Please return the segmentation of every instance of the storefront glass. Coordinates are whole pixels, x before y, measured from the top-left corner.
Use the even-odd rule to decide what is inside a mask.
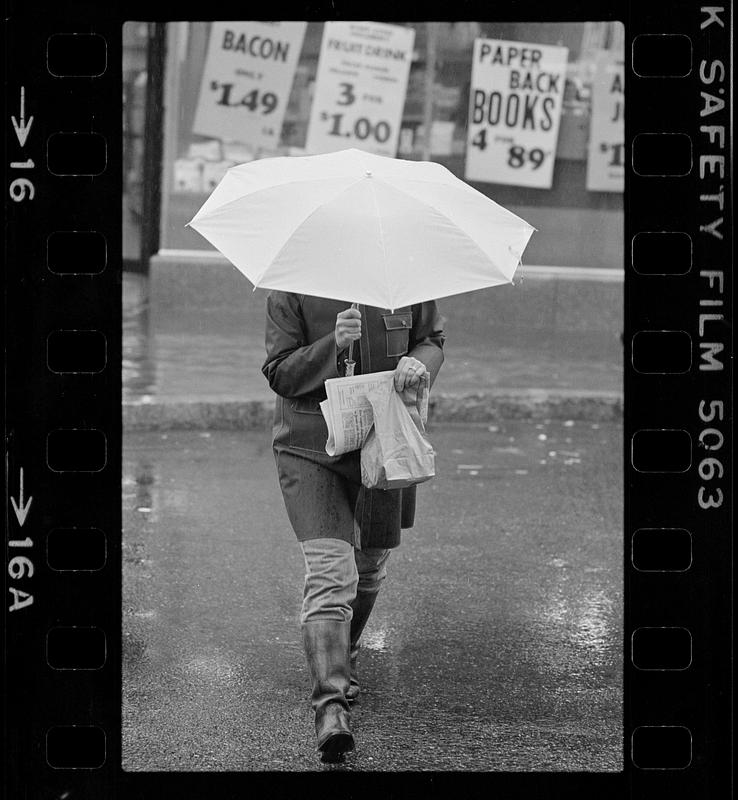
[[[406,23],[416,31],[396,156],[411,159],[429,158],[445,165],[457,176],[464,178],[474,39],[485,38],[568,47],[568,60],[559,132],[550,189],[469,180],[473,186],[530,221],[547,236],[534,237],[527,255],[528,263],[619,268],[622,264],[622,193],[618,191],[592,191],[587,189],[587,157],[591,125],[592,89],[598,54],[603,50],[622,54],[623,32],[621,23],[520,23],[460,22],[452,23]],[[202,81],[213,23],[169,23],[168,28],[165,87],[165,111],[161,249],[166,250],[210,250],[208,243],[186,225],[230,166],[266,156],[304,154],[324,24],[311,22],[306,25],[283,121],[275,147],[257,147],[200,134],[193,130],[200,92],[207,90]],[[428,76],[429,53],[432,61],[432,82]],[[430,120],[430,138],[424,134]],[[243,101],[262,100],[254,96]],[[135,146],[130,157],[135,160]]]
[[[123,30],[123,211],[123,261],[131,265],[138,260],[140,255],[140,233],[142,206],[145,101],[147,77],[146,60],[149,27],[147,23],[136,22],[124,25]]]

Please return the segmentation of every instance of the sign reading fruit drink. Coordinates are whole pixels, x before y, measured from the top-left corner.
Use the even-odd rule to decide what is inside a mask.
[[[194,133],[246,145],[254,149],[274,149],[278,146],[284,117],[306,28],[306,22],[213,22],[193,127]]]
[[[568,49],[564,47],[488,39],[478,39],[474,42],[470,96],[465,177],[469,180],[544,188],[551,187],[566,75]]]
[[[370,22],[326,22],[324,31],[305,150],[312,155],[356,147],[379,155],[395,157],[396,153],[412,55],[415,31],[411,28]]]

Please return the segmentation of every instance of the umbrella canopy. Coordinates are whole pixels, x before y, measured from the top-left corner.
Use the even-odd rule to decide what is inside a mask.
[[[352,149],[322,155],[263,159],[231,168],[189,224],[208,240],[257,287],[283,290],[391,309],[511,281],[534,227],[458,179],[441,164],[387,158]]]

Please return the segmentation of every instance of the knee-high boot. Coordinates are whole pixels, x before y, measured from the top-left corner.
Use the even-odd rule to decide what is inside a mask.
[[[360,639],[375,603],[378,592],[365,592],[357,591],[356,597],[350,604],[353,611],[350,630],[350,685],[346,697],[349,702],[354,702],[358,696],[360,691],[357,670],[357,662],[360,649]]]
[[[322,761],[334,761],[340,759],[344,753],[355,748],[350,725],[350,716],[346,694],[349,688],[349,622],[333,620],[316,620],[303,623],[302,628],[304,648],[312,680],[312,693],[311,700],[315,715],[315,726],[318,749],[322,752]]]

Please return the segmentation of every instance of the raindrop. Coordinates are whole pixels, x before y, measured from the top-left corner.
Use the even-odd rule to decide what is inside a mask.
[[[199,434],[201,438],[210,438],[211,436],[212,435],[208,432],[202,432]]]
[[[488,431],[491,432],[497,432],[499,431],[499,427],[495,425],[492,425],[488,426]]]
[[[138,511],[142,513],[150,513],[152,509],[149,507],[138,507],[137,510]]]
[[[547,435],[542,433],[537,436],[539,441],[546,441],[547,439]]]
[[[555,452],[557,451],[549,451],[548,454],[549,457],[555,457],[557,453]]]
[[[565,427],[573,427],[575,423],[574,422],[573,420],[567,420],[563,423]]]

